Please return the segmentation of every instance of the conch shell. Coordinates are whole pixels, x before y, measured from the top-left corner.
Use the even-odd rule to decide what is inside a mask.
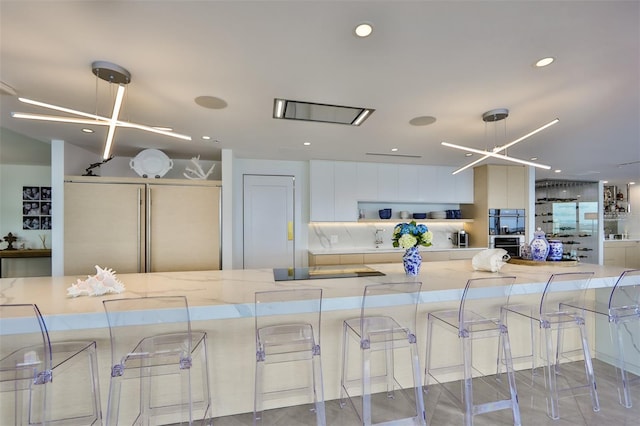
[[[78,279],[76,283],[67,288],[67,295],[73,297],[84,295],[93,296],[98,296],[110,293],[122,293],[125,289],[124,284],[118,280],[113,270],[109,268],[104,269],[95,264],[97,274],[92,276],[87,276],[87,280],[82,280]]]

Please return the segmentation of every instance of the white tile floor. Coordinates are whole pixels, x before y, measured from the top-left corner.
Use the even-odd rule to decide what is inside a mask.
[[[597,412],[593,412],[589,395],[581,395],[564,398],[560,401],[560,419],[554,421],[546,415],[545,396],[538,390],[527,387],[519,378],[517,384],[523,426],[574,426],[578,425],[595,426],[636,426],[640,424],[640,389],[634,388],[634,407],[625,409],[618,403],[614,369],[606,364],[594,360],[601,410]],[[463,413],[453,398],[437,386],[432,386],[425,398],[428,424],[432,426],[463,425],[464,421]],[[309,406],[299,406],[265,411],[264,425],[275,426],[303,426],[315,424],[315,414],[309,410]],[[352,407],[348,405],[341,409],[338,401],[326,401],[327,426],[343,426],[360,425],[359,420]],[[474,425],[479,426],[513,425],[511,412],[506,410],[474,416]],[[253,413],[242,414],[214,419],[214,426],[241,426],[252,425]]]

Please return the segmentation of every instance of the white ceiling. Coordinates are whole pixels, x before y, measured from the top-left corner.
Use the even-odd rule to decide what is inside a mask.
[[[201,155],[203,159],[219,159],[221,148],[231,149],[237,157],[291,160],[324,159],[461,166],[469,161],[462,152],[441,146],[441,141],[483,149],[504,144],[557,117],[560,122],[510,149],[508,155],[525,159],[535,157],[563,173],[537,171],[537,177],[592,180],[640,180],[640,1],[97,1],[0,1],[0,80],[14,88],[20,96],[88,112],[110,115],[112,101],[107,83],[94,77],[90,64],[97,60],[114,62],[132,72],[121,118],[141,124],[173,127],[176,132],[192,135],[193,141],[187,142],[138,130],[117,129],[114,155],[133,156],[144,148],[159,148],[175,159]],[[1,95],[0,126],[45,142],[57,138],[101,154],[107,129],[96,126],[94,135],[83,134],[79,125],[18,120],[9,116],[12,111],[50,114],[48,110],[20,103],[14,96]],[[360,127],[272,119],[272,105],[274,97],[376,109],[372,116]],[[496,129],[481,120],[482,113],[493,108],[509,108],[510,117]],[[219,97],[229,104],[225,109],[205,109],[193,101],[202,95]],[[375,32],[367,39],[357,39],[351,31],[361,21],[372,22]],[[408,124],[412,118],[425,115],[437,117],[435,124],[419,127]],[[397,155],[417,155],[421,158],[368,156],[367,152],[390,153],[391,148],[398,148]],[[557,59],[547,68],[537,69],[531,64],[548,55]],[[200,140],[204,134],[219,142]]]

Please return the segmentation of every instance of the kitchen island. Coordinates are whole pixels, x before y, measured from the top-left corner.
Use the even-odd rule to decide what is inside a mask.
[[[189,301],[193,328],[207,331],[209,335],[209,358],[214,417],[253,411],[253,380],[255,357],[253,306],[254,292],[299,287],[319,287],[323,289],[322,344],[322,357],[325,385],[325,398],[329,400],[339,398],[339,381],[342,320],[359,315],[360,299],[364,286],[371,283],[419,280],[423,283],[421,301],[418,311],[418,344],[424,347],[426,323],[425,314],[429,311],[456,307],[467,279],[492,275],[488,272],[473,271],[470,260],[424,263],[419,277],[406,277],[401,263],[367,265],[387,275],[383,276],[285,281],[274,281],[272,269],[132,274],[117,275],[127,288],[123,294],[92,297],[67,298],[66,289],[80,277],[44,277],[0,279],[0,303],[36,303],[44,315],[53,339],[90,339],[98,341],[100,384],[104,411],[108,393],[110,365],[109,334],[102,304],[103,300],[115,298],[167,295],[186,295]],[[500,274],[516,275],[517,292],[535,299],[539,296],[550,274],[577,271],[593,271],[596,275],[591,286],[600,288],[612,286],[623,268],[584,264],[570,267],[553,265],[529,266],[506,264]],[[518,339],[513,336],[512,343],[517,345]],[[420,353],[422,363],[425,353]]]

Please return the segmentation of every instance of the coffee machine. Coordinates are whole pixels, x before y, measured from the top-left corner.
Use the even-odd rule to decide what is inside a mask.
[[[469,237],[466,231],[462,230],[461,231],[454,233],[453,234],[453,244],[455,247],[462,248],[467,248],[469,245]]]

